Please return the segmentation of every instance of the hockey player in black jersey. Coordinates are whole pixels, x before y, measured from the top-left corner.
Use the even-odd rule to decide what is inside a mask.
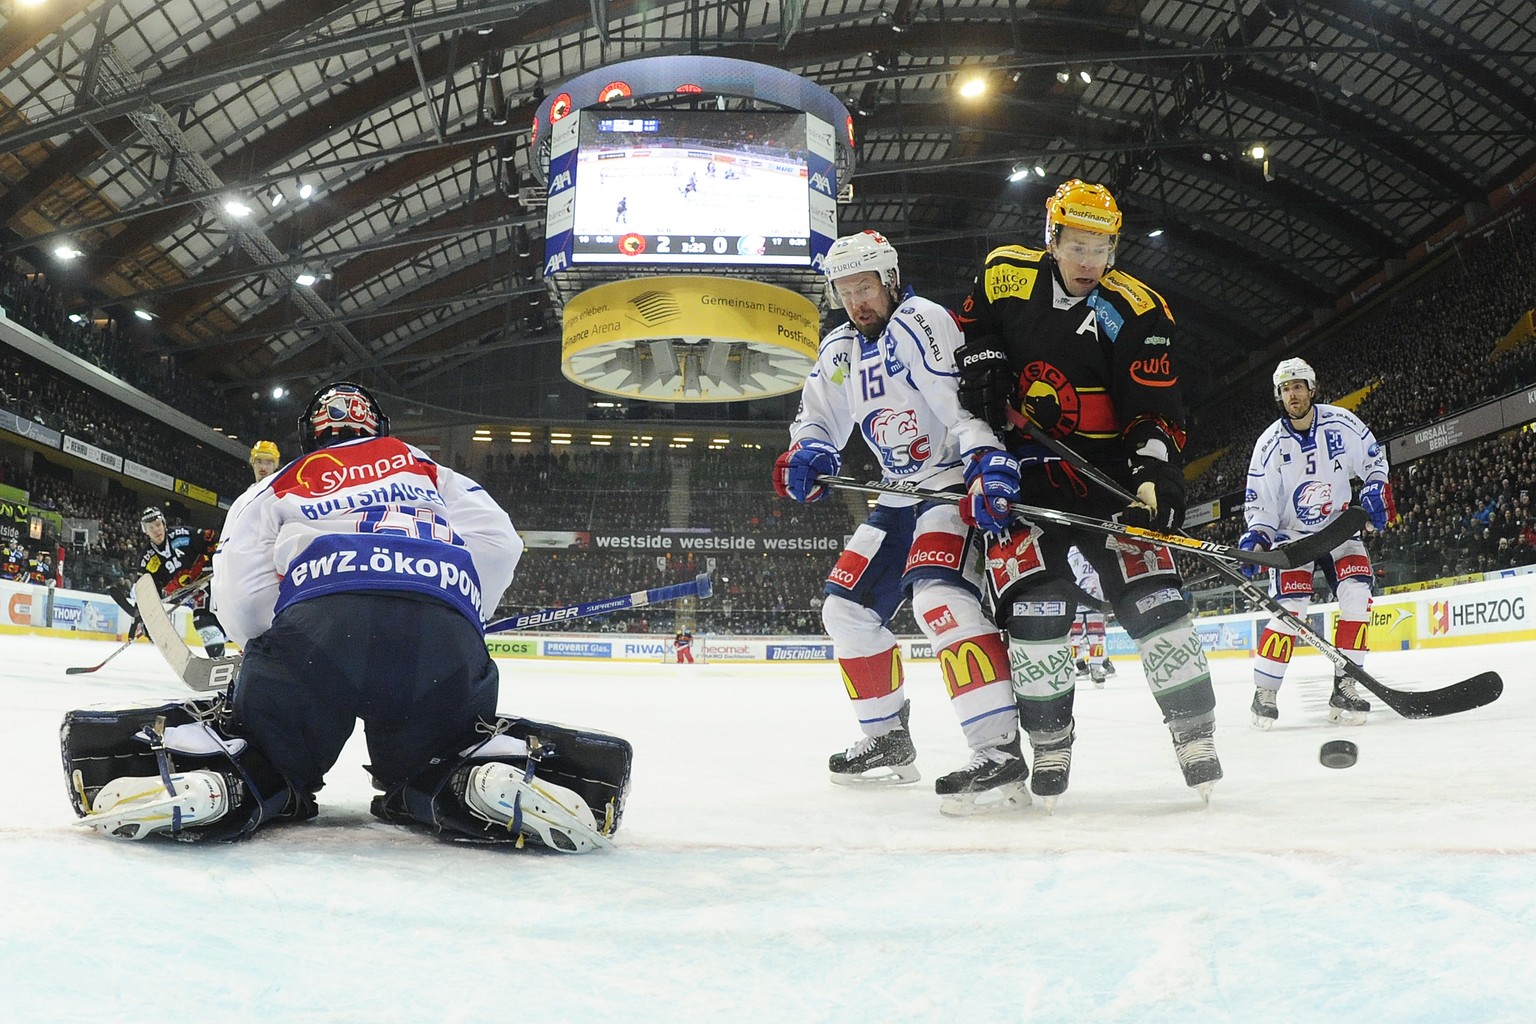
[[[141,559],[140,570],[151,575],[163,595],[170,596],[199,579],[208,571],[217,539],[216,531],[208,529],[194,531],[186,527],[169,528],[163,512],[151,505],[141,514],[141,528],[151,544]],[[222,627],[208,605],[207,591],[194,596],[190,604],[194,625],[209,657],[218,658],[224,655],[226,640]]]
[[[1159,530],[1177,529],[1185,511],[1177,326],[1163,297],[1113,264],[1123,215],[1106,187],[1071,179],[1046,202],[1045,249],[1006,245],[990,252],[959,315],[967,343],[959,354],[962,404],[996,428],[1021,466],[1016,500]],[[1075,544],[1096,570],[1119,622],[1138,643],[1148,683],[1168,725],[1186,782],[1205,798],[1222,773],[1213,742],[1214,698],[1205,657],[1168,548],[1054,525],[1019,524],[994,538],[988,554],[988,581],[999,622],[1009,637],[1019,715],[1034,748],[1033,790],[1052,799],[1067,788],[1073,738],[1074,667],[1068,638],[1077,597],[1068,550]],[[1139,499],[1130,505],[1087,480],[1027,433],[1030,423],[1094,463]]]

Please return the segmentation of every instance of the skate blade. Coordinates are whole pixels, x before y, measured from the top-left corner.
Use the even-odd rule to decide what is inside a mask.
[[[1327,719],[1334,724],[1350,726],[1363,726],[1368,721],[1368,713],[1357,712],[1336,708],[1330,706]]]
[[[1254,728],[1263,731],[1270,731],[1275,724],[1276,720],[1255,713],[1252,717],[1252,724]]]
[[[1042,802],[1047,814],[1053,816],[1059,796],[1054,795],[1042,797]]]
[[[1193,787],[1202,800],[1204,806],[1209,806],[1211,799],[1211,794],[1216,780],[1203,783]]]
[[[1024,808],[1031,804],[1031,796],[1026,784],[1022,781],[979,792],[946,795],[941,799],[940,814],[951,817],[966,817],[986,815]]]
[[[829,771],[829,779],[834,784],[854,788],[872,788],[910,784],[920,781],[921,777],[914,765],[886,766],[861,774],[841,774]]]

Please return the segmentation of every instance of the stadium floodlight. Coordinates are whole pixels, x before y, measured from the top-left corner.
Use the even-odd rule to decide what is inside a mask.
[[[972,99],[977,98],[985,94],[987,90],[987,83],[985,78],[980,74],[967,77],[960,85],[958,91],[961,98]]]
[[[305,287],[310,287],[317,283],[319,279],[316,275],[308,272],[301,272],[295,278],[295,283]]]
[[[140,308],[135,308],[132,313],[139,319],[147,322],[154,320],[154,315],[146,309]]]
[[[55,257],[62,261],[69,261],[77,258],[84,254],[82,251],[69,244],[61,244],[54,249],[53,253]]]
[[[298,195],[301,200],[308,200],[314,195],[315,187],[311,184],[306,182],[300,181],[298,185]]]
[[[1013,165],[1007,178],[1010,183],[1015,183],[1020,181],[1027,177],[1031,172],[1032,168],[1026,164],[1020,163]]]
[[[251,212],[251,207],[243,201],[239,199],[232,198],[224,202],[223,208],[226,213],[236,218],[243,218],[249,216]]]

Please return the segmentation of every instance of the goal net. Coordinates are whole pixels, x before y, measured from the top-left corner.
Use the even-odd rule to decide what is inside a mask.
[[[703,664],[708,662],[705,639],[701,634],[694,634],[688,650],[695,664]],[[663,639],[663,648],[662,659],[663,663],[679,663],[679,653],[672,636]]]

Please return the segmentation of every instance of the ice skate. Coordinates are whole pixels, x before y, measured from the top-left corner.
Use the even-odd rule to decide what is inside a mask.
[[[935,791],[942,797],[940,811],[947,816],[968,816],[990,813],[1027,806],[1031,799],[1026,783],[1030,769],[1022,756],[1019,739],[1016,735],[1010,742],[976,751],[967,767],[940,777],[935,784]]]
[[[1107,676],[1113,676],[1118,672],[1112,660],[1107,657],[1102,662],[1102,666]]]
[[[223,817],[231,805],[238,802],[238,789],[232,793],[229,779],[221,773],[205,769],[169,775],[170,789],[161,776],[125,777],[114,779],[98,791],[85,818],[74,823],[117,838],[136,840],[157,833],[169,832],[173,834],[185,828],[210,824]]]
[[[1089,675],[1089,667],[1086,659],[1080,658],[1075,661],[1076,674],[1080,677],[1084,677]]]
[[[899,713],[899,726],[895,729],[879,737],[863,737],[843,752],[831,755],[828,764],[831,782],[841,785],[898,785],[919,781],[920,775],[915,766],[916,751],[907,728],[910,711],[910,701],[906,701]]]
[[[1337,674],[1334,679],[1333,691],[1329,701],[1328,714],[1329,721],[1338,724],[1357,726],[1365,724],[1371,708],[1371,703],[1360,697],[1353,680],[1347,676]]]
[[[1065,731],[1032,734],[1033,762],[1030,785],[1034,794],[1042,798],[1047,812],[1053,814],[1057,799],[1067,789],[1070,770],[1074,732],[1073,724],[1069,724]]]
[[[1089,665],[1089,674],[1095,688],[1103,689],[1107,678],[1107,673],[1102,663],[1093,663]]]
[[[499,761],[474,766],[457,774],[455,781],[465,805],[478,818],[520,833],[526,839],[552,850],[567,853],[579,853],[613,846],[612,841],[597,830],[595,816],[582,798],[572,790],[533,776],[524,769]]]
[[[1252,713],[1252,723],[1255,728],[1265,731],[1271,730],[1278,719],[1277,690],[1261,687],[1256,689],[1250,709]]]
[[[1204,802],[1209,803],[1211,790],[1215,782],[1224,776],[1213,742],[1214,722],[1210,716],[1202,716],[1198,724],[1191,723],[1182,725],[1176,721],[1169,724],[1175,751],[1187,785],[1196,790]]]

